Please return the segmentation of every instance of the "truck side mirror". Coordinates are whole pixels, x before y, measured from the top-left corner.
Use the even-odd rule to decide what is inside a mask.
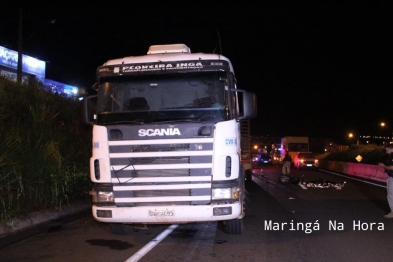
[[[247,92],[243,93],[243,117],[252,118],[256,117],[257,115],[257,97],[255,93],[254,93]]]
[[[238,101],[239,106],[237,114],[238,114],[237,119],[253,118],[257,116],[257,97],[255,93],[252,93],[245,90],[237,89],[233,89],[232,91],[236,92],[236,96]]]
[[[88,96],[84,98],[84,122],[88,124],[94,125],[96,122],[97,103],[97,95],[91,95],[93,96]]]

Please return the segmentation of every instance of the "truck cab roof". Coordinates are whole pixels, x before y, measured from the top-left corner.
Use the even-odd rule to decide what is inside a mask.
[[[174,44],[172,45],[154,45],[150,46],[148,51],[146,55],[134,56],[129,56],[121,58],[113,59],[109,60],[102,65],[104,66],[126,64],[150,63],[182,61],[186,61],[211,60],[222,60],[227,61],[230,67],[230,71],[234,74],[234,70],[232,64],[228,58],[220,54],[191,53],[190,48],[183,44]]]

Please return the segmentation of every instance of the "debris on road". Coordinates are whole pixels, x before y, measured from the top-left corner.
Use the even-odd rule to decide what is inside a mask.
[[[341,190],[345,185],[346,184],[345,180],[343,183],[338,183],[330,181],[324,180],[325,179],[321,179],[316,181],[310,182],[303,182],[303,186],[304,185],[308,188],[336,188],[337,190]]]
[[[323,179],[318,180],[310,182],[306,182],[303,175],[302,177],[301,177],[289,175],[283,175],[279,176],[278,181],[283,184],[298,184],[301,188],[305,189],[310,188],[335,188],[336,190],[340,190],[344,187],[346,183],[345,181],[341,183],[334,182]]]
[[[300,179],[298,176],[286,175],[281,175],[278,177],[278,181],[283,184],[297,184],[303,180],[303,175]]]
[[[307,189],[307,187],[300,182],[297,184],[301,187],[303,188],[301,189]]]

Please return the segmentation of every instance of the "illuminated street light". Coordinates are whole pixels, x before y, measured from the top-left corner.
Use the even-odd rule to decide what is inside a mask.
[[[22,28],[23,28],[22,24],[23,20],[22,15],[22,9],[20,9],[19,16],[19,22],[18,41],[18,49],[17,78],[17,82],[20,83],[22,82],[22,64],[23,66],[22,57],[22,48],[23,44],[27,42],[30,38],[43,28],[47,23],[51,23],[52,24],[56,22],[54,19],[46,21],[33,33],[28,37],[27,37],[25,41],[23,41],[22,35],[23,35],[22,31],[23,32]]]
[[[354,134],[353,133],[349,133],[349,138],[353,138],[354,136]],[[357,145],[359,145],[360,134],[359,136],[358,134],[357,139]]]
[[[392,135],[391,139],[393,142],[393,130],[387,125],[385,124],[387,123],[381,122],[380,126],[381,125],[383,127],[385,127],[389,129],[392,133]]]

